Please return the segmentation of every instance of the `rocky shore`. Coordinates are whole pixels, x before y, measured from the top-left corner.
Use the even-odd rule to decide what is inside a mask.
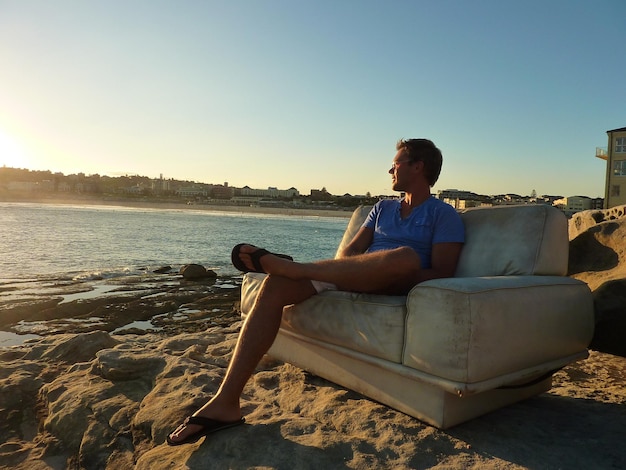
[[[245,390],[242,401],[247,425],[221,433],[197,444],[173,448],[163,444],[168,431],[216,390],[226,367],[240,324],[235,322],[229,326],[167,337],[155,334],[114,336],[102,331],[72,335],[54,335],[31,345],[2,350],[1,402],[2,406],[0,460],[2,468],[35,469],[83,468],[88,469],[223,469],[266,468],[283,469],[354,468],[433,468],[554,469],[623,468],[626,461],[624,452],[626,362],[621,358],[593,351],[589,359],[558,372],[551,392],[485,416],[444,432],[286,364],[265,360]]]
[[[40,286],[39,296],[21,289],[7,290],[0,301],[0,330],[39,336],[21,345],[0,349],[0,468],[35,469],[239,469],[256,468],[291,469],[344,468],[444,469],[551,469],[626,468],[626,359],[619,349],[623,345],[626,302],[619,287],[626,278],[625,219],[623,211],[586,214],[570,222],[570,274],[586,281],[595,293],[597,329],[589,358],[556,372],[552,391],[444,431],[432,427],[287,364],[266,358],[245,390],[241,401],[247,424],[187,446],[169,447],[164,443],[166,434],[216,390],[227,366],[241,324],[238,307],[240,278],[212,277],[188,279],[176,272],[152,273],[114,282],[100,281],[88,286],[71,282]]]
[[[33,287],[31,282],[27,290],[18,284],[13,285],[14,289],[7,289],[0,301],[0,328],[20,334],[40,335],[44,336],[62,333],[79,333],[101,330],[117,334],[144,334],[146,330],[168,335],[191,331],[201,331],[212,326],[229,324],[238,317],[239,288],[242,278],[219,278],[213,273],[198,274],[194,276],[186,276],[163,269],[164,273],[148,273],[144,275],[87,282],[69,281],[56,281]],[[192,264],[190,271],[194,268],[205,268]]]

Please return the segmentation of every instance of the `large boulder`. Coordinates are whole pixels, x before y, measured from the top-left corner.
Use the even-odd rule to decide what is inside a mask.
[[[580,234],[595,226],[600,223],[622,219],[626,213],[626,204],[608,209],[602,209],[590,210],[579,212],[573,215],[569,222],[569,236],[570,240],[574,239]]]
[[[570,251],[569,258],[569,275],[587,283],[593,293],[596,325],[594,336],[590,348],[626,357],[626,206],[619,206],[610,209],[585,211],[575,214],[569,222]]]
[[[188,264],[181,267],[180,272],[185,279],[192,280],[196,280],[209,278],[213,279],[217,277],[217,274],[212,270],[207,270],[204,266],[197,264]]]

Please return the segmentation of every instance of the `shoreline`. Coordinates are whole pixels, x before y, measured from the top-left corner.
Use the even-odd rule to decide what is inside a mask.
[[[229,324],[238,319],[241,277],[226,275],[187,279],[177,270],[171,270],[163,273],[147,272],[143,275],[132,275],[111,279],[100,279],[52,283],[36,286],[27,283],[22,285],[23,291],[13,285],[5,285],[5,295],[0,301],[0,347],[22,345],[29,340],[36,340],[59,334],[74,334],[92,332],[101,330],[114,335],[126,332],[161,333],[169,336],[186,332],[202,331],[219,320],[221,325],[226,317]]]
[[[66,205],[97,206],[127,207],[141,209],[186,210],[216,212],[255,214],[288,216],[305,217],[351,218],[354,209],[344,210],[301,208],[247,206],[212,204],[189,204],[182,202],[176,202],[152,200],[110,199],[87,197],[74,198],[54,197],[0,197],[0,202],[11,203],[49,204]]]

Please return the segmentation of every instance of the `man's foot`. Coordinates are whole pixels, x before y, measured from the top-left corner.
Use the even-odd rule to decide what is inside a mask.
[[[256,272],[265,273],[267,272],[261,263],[261,258],[267,255],[271,255],[291,261],[293,261],[292,257],[288,255],[272,253],[264,249],[247,244],[239,244],[234,247],[231,254],[231,260],[234,266],[239,270],[245,273],[250,272]]]
[[[226,422],[198,416],[188,416],[185,420],[178,428],[167,436],[166,440],[169,446],[175,446],[194,443],[201,438],[209,434],[243,424],[246,418],[240,418],[239,420]]]

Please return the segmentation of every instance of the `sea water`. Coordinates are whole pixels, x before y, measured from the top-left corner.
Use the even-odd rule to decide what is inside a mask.
[[[20,203],[0,203],[0,310],[44,297],[63,297],[62,303],[106,295],[131,278],[140,283],[158,268],[168,266],[176,273],[182,265],[194,263],[215,271],[221,278],[241,275],[231,264],[231,249],[237,243],[250,243],[275,252],[288,254],[298,261],[310,261],[333,257],[348,222],[348,217],[317,217],[293,215],[269,215],[237,211],[227,212],[187,209],[151,209],[110,206],[91,206]],[[27,336],[0,331],[0,347],[23,342]]]
[[[250,243],[276,252],[289,254],[299,261],[309,261],[333,257],[348,222],[347,218],[268,215],[252,213],[225,212],[182,209],[146,209],[111,206],[78,206],[20,203],[0,203],[0,280],[108,278],[146,272],[165,265],[176,267],[191,263],[200,264],[215,271],[220,275],[233,275],[237,273],[230,260],[231,248],[240,242]]]

